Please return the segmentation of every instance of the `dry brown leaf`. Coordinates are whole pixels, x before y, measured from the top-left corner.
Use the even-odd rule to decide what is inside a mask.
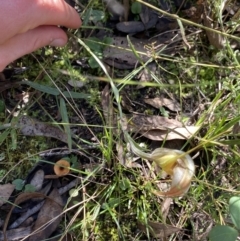
[[[173,129],[179,127],[183,127],[183,124],[180,122],[176,120],[167,118],[165,117],[153,115],[149,116],[137,114],[135,114],[133,115],[128,117],[128,127],[129,129],[133,128],[135,130],[142,131],[146,131],[156,129],[166,130],[167,129]]]
[[[146,233],[147,233],[147,228],[151,234],[154,238],[166,238],[166,237],[175,233],[179,231],[180,231],[180,229],[171,225],[163,224],[159,222],[148,221],[148,224],[146,225],[139,222],[138,225],[139,229],[140,229]]]
[[[13,229],[6,231],[6,233],[7,241],[12,241],[16,240],[16,241],[26,237],[27,236],[31,233],[31,227],[20,227],[22,228]],[[4,235],[2,231],[0,231],[0,241],[3,241],[4,239]]]
[[[152,49],[156,47],[157,48],[161,48],[162,44],[167,44],[172,47],[168,49],[164,49],[162,53],[166,53],[172,51],[173,45],[176,45],[177,41],[183,40],[181,36],[174,31],[170,32],[168,31],[164,33],[159,36],[155,38],[147,39],[140,39],[130,36],[129,38],[123,37],[112,37],[112,44],[106,47],[103,51],[103,61],[107,64],[115,68],[122,69],[132,69],[139,65],[139,58],[144,62],[148,61],[152,56]],[[136,51],[134,53],[132,50],[132,45]],[[146,48],[146,46],[151,46],[151,48]],[[138,53],[138,57],[136,56],[136,52]],[[131,23],[127,22],[128,26]],[[132,44],[130,46],[129,40]],[[124,23],[118,23],[119,25]],[[132,25],[131,28],[132,30]]]
[[[211,45],[212,45],[218,49],[220,49],[224,48],[226,41],[226,40],[224,36],[214,32],[210,30],[206,30],[206,33],[209,41]],[[211,29],[217,29],[218,27],[218,23],[216,23],[208,16],[207,11],[207,6],[205,6],[206,9],[204,10],[203,17],[203,22],[205,26]],[[211,11],[209,11],[210,13],[211,15]]]
[[[151,18],[151,14],[153,13],[149,7],[143,4],[141,4],[141,13],[139,14],[140,16],[140,20],[141,18],[142,23],[146,25],[150,20]]]
[[[111,127],[116,125],[116,116],[114,114],[113,107],[110,94],[109,85],[106,85],[101,94],[101,103],[103,111],[104,118],[106,123],[106,125]]]
[[[69,80],[68,83],[69,85],[75,88],[79,88],[83,87],[86,83],[85,81],[77,80],[79,81],[75,80]]]
[[[61,214],[63,210],[63,202],[61,197],[57,189],[53,189],[49,196],[49,199],[46,200],[42,208],[39,213],[36,221],[34,225],[32,230],[33,232],[30,237],[28,241],[44,240],[48,238],[55,231],[59,224],[61,220]]]
[[[239,135],[240,133],[240,124],[238,121],[233,127],[232,133],[234,134],[232,135]]]
[[[0,185],[0,206],[1,206],[8,201],[9,198],[13,191],[14,191],[15,187],[14,185],[10,184],[2,184],[4,185]]]
[[[196,6],[193,6],[188,9],[184,10],[181,10],[181,12],[187,16],[190,20],[196,23],[201,23],[202,19],[203,11],[204,11],[204,7],[203,3],[197,3]]]
[[[121,142],[117,142],[119,143],[116,143],[116,147],[118,160],[120,164],[125,165],[125,154],[123,146]]]
[[[154,141],[154,139],[151,143],[151,149],[155,149],[158,148],[164,144],[164,148],[173,149],[179,149],[181,150],[185,143],[186,143],[184,139],[176,139],[174,140]]]
[[[195,126],[183,126],[183,124],[182,123],[178,121],[173,119],[169,119],[165,117],[157,116],[150,116],[138,115],[134,114],[131,118],[129,117],[128,116],[127,128],[129,131],[139,133],[148,138],[152,140],[161,141],[165,140],[180,139],[187,139],[193,136],[199,129],[199,127]]]
[[[16,199],[14,202],[15,205],[12,205],[12,206],[5,219],[5,221],[3,227],[3,231],[4,241],[7,241],[7,229],[12,212],[16,205],[18,205],[30,199],[35,198],[41,198],[43,197],[48,199],[50,197],[48,197],[41,193],[33,192],[35,193],[29,192],[24,192],[26,193],[21,193]]]
[[[171,140],[178,139],[188,139],[195,135],[196,133],[199,129],[199,127],[195,126],[187,126],[185,127],[175,128],[171,130],[160,130],[156,129],[147,131],[140,131],[141,135],[149,139],[157,141]]]
[[[137,77],[139,80],[139,86],[138,84],[137,89],[140,89],[145,88],[144,82],[147,82],[152,80],[153,78],[152,76],[156,74],[157,68],[157,66],[155,62],[152,62],[150,63],[139,73]]]
[[[41,169],[40,169],[36,171],[33,177],[30,182],[30,183],[34,188],[35,186],[35,191],[39,191],[42,187],[44,179],[44,171]]]
[[[148,99],[144,99],[144,102],[158,109],[163,106],[166,107],[172,111],[173,111],[177,112],[181,110],[180,104],[177,101],[169,99],[162,97],[156,97],[158,98]]]
[[[123,16],[125,11],[125,10],[122,4],[115,0],[103,0],[105,3],[110,13],[120,16]]]
[[[109,112],[111,111],[112,107],[110,100],[110,94],[109,85],[106,85],[101,94],[101,103],[103,111],[104,118],[107,125],[108,125],[109,117]]]
[[[161,206],[162,217],[165,222],[166,220],[166,219],[168,215],[170,207],[171,204],[173,199],[171,198],[165,198],[162,203]]]
[[[60,240],[59,236],[57,236],[53,238],[49,239],[52,241],[60,241],[58,240],[65,241],[75,241],[78,239],[72,235],[73,234],[68,233],[62,237],[61,238]]]
[[[123,0],[124,14],[124,21],[128,21],[129,11],[130,7],[129,0]]]
[[[67,134],[62,130],[57,127],[34,119],[27,116],[21,116],[19,119],[17,124],[16,125],[17,128],[19,128],[22,134],[28,136],[42,136],[54,138],[66,143],[68,143],[67,138]]]

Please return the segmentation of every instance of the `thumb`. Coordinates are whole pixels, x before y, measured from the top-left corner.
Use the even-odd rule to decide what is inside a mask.
[[[39,27],[24,33],[15,36],[10,39],[4,43],[0,45],[0,71],[2,71],[8,64],[17,59],[38,49],[47,45],[58,47],[64,46],[67,42],[67,36],[62,29],[54,26],[41,26]]]

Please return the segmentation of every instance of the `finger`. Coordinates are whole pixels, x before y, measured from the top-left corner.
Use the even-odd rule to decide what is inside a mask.
[[[71,28],[79,28],[81,24],[81,21],[79,16],[75,9],[73,8],[67,3],[63,0],[52,0],[44,1],[40,0],[38,4],[38,9],[40,8],[43,12],[41,14],[39,10],[38,12],[39,16],[39,18],[43,20],[44,21],[40,24],[43,25],[60,25]]]
[[[2,71],[7,65],[13,61],[42,47],[49,45],[59,47],[64,46],[67,42],[67,36],[64,31],[57,27],[53,26],[41,26],[35,29],[34,29],[22,34],[17,35],[6,42],[0,46],[0,71]]]
[[[80,27],[81,23],[80,17],[76,11],[69,5],[63,0],[23,0],[19,1],[13,0],[9,0],[1,2],[0,15],[0,43],[16,35],[16,34],[23,33],[42,25],[60,25],[71,28],[76,28]]]

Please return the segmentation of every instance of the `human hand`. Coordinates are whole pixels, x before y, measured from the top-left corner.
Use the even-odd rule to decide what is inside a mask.
[[[0,14],[0,71],[2,71],[6,66],[8,64],[14,60],[24,55],[32,52],[47,45],[59,47],[65,45],[67,41],[67,36],[65,32],[57,26],[59,25],[71,28],[80,28],[81,22],[78,13],[63,0],[8,0],[6,1],[1,1]]]

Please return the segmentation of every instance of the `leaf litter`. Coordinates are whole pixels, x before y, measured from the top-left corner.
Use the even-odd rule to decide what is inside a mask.
[[[15,188],[15,186],[9,183],[7,184],[1,184],[0,187],[0,207],[7,202],[8,202],[8,200]]]
[[[144,99],[144,102],[150,105],[151,105],[156,108],[159,109],[164,106],[165,107],[166,107],[170,110],[176,112],[182,111],[181,110],[180,104],[175,100],[173,100],[166,98],[165,98],[161,96],[162,97],[158,97],[151,99]]]
[[[0,209],[10,202],[10,209],[4,221],[4,224],[0,233],[0,241],[23,240],[27,238],[32,241],[37,240],[44,240],[50,237],[58,228],[63,216],[63,208],[66,204],[67,198],[69,195],[68,190],[71,194],[71,189],[78,185],[80,181],[80,177],[74,176],[76,177],[68,176],[70,175],[69,171],[59,176],[58,172],[63,164],[66,169],[66,159],[62,165],[63,160],[59,156],[59,154],[56,154],[50,158],[51,161],[40,161],[29,173],[24,182],[25,186],[30,185],[32,186],[33,192],[24,192],[17,195],[15,201],[12,193],[13,193],[15,186],[11,184],[5,184],[0,186],[1,204]],[[67,178],[68,182],[63,181]],[[57,161],[59,157],[61,161]]]

